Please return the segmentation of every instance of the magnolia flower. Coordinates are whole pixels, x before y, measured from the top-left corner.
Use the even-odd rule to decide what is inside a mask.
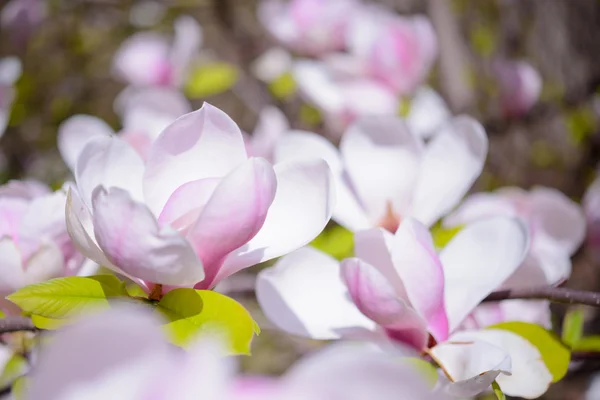
[[[498,85],[500,92],[500,103],[504,116],[517,117],[526,113],[535,105],[539,98],[543,83],[538,71],[528,63],[523,61],[501,61],[494,64],[494,71],[498,80]]]
[[[330,142],[319,136],[306,132],[290,132],[281,138],[275,152],[275,160],[301,159],[310,156],[318,155],[328,162],[336,178],[337,202],[333,216],[335,221],[353,231],[379,226],[394,232],[403,219],[412,216],[426,225],[430,225],[451,210],[461,199],[481,172],[487,152],[487,138],[481,125],[470,117],[461,116],[446,122],[428,143],[408,129],[400,118],[392,117],[365,118],[358,121],[347,130],[341,140],[339,152]]]
[[[176,19],[174,28],[175,32],[173,39],[154,32],[141,32],[133,35],[122,43],[114,58],[113,67],[114,72],[119,78],[132,85],[145,86],[180,86],[184,83],[192,63],[198,52],[202,42],[202,29],[192,17],[183,16]]]
[[[421,378],[405,365],[374,349],[356,344],[349,344],[333,346],[299,361],[283,377],[236,376],[233,359],[223,357],[219,343],[205,337],[188,352],[177,351],[164,340],[157,318],[142,311],[125,309],[115,310],[80,322],[61,331],[41,350],[38,364],[31,374],[26,390],[26,398],[56,400],[121,398],[135,400],[150,399],[161,400],[165,399],[248,400],[254,399],[273,400],[313,399],[318,400],[340,399],[357,400],[371,397],[383,400],[397,399],[400,392],[405,400],[431,400],[441,398],[433,395]]]
[[[3,7],[0,13],[0,26],[11,31],[9,38],[20,44],[24,44],[29,38],[32,32],[47,16],[47,5],[45,0],[11,0]]]
[[[380,7],[365,7],[363,12],[354,19],[348,30],[348,46],[351,54],[363,63],[363,70],[367,75],[375,78],[397,93],[408,94],[415,90],[427,76],[437,54],[437,40],[435,32],[430,22],[427,18],[419,16],[413,17],[402,17]]]
[[[329,220],[334,199],[330,171],[325,161],[316,159],[278,163],[274,167],[263,158],[248,158],[240,129],[226,114],[206,103],[200,110],[184,115],[168,126],[151,145],[148,158],[145,163],[130,145],[118,137],[98,136],[87,143],[77,160],[75,171],[77,188],[70,191],[66,212],[69,231],[82,253],[98,263],[137,280],[148,289],[154,284],[174,286],[194,286],[203,289],[211,288],[219,281],[244,268],[285,254],[306,244],[320,233]]]
[[[516,299],[514,300],[505,300],[497,302],[483,303],[478,306],[461,324],[461,328],[468,330],[479,329],[505,322],[514,321],[520,321],[539,325],[548,329],[552,329],[550,306],[550,302],[543,300],[537,301]],[[546,282],[539,282],[537,286],[543,286]]]
[[[586,240],[588,244],[592,249],[596,249],[600,248],[600,178],[596,178],[587,189],[582,200],[582,205],[585,213],[587,228]]]
[[[417,134],[425,139],[428,139],[441,129],[443,129],[443,125],[451,120],[452,115],[443,98],[434,90],[430,87],[426,86],[421,86],[415,92],[408,104],[408,109],[404,117],[410,131]]]
[[[449,375],[448,391],[462,396],[470,396],[485,390],[500,373],[509,373],[516,369],[529,368],[538,375],[534,382],[521,381],[525,376],[505,377],[511,395],[528,395],[521,385],[532,385],[531,390],[543,393],[552,378],[540,358],[539,351],[525,340],[509,333],[488,337],[485,333],[471,332],[475,347],[465,350],[464,341],[459,339],[468,333],[453,333],[484,298],[499,287],[518,267],[526,253],[528,241],[527,232],[518,220],[506,218],[494,218],[468,225],[437,255],[427,228],[415,220],[407,217],[394,235],[379,228],[357,232],[355,236],[355,258],[346,259],[340,263],[315,249],[306,247],[280,259],[274,267],[263,270],[258,277],[256,289],[257,299],[266,316],[278,327],[292,334],[324,340],[352,337],[370,338],[377,341],[384,338],[411,346],[417,350],[432,354]],[[439,344],[428,350],[429,342]],[[527,353],[518,353],[525,348]]]
[[[500,215],[518,217],[528,225],[531,244],[529,252],[523,264],[509,280],[504,283],[504,288],[527,287],[559,284],[571,275],[571,265],[570,256],[580,247],[585,235],[585,220],[582,208],[559,191],[551,188],[538,187],[528,192],[518,188],[506,188],[498,190],[494,193],[478,193],[467,197],[461,206],[443,220],[444,227],[453,227],[467,224],[480,219]]]
[[[0,137],[3,135],[9,120],[12,105],[16,94],[14,84],[19,78],[21,75],[21,63],[17,57],[7,57],[0,59]]]
[[[286,2],[279,0],[263,0],[258,6],[258,18],[271,35],[281,43],[296,52],[306,55],[318,56],[329,52],[344,49],[346,29],[354,13],[360,11],[358,0],[291,0]]]
[[[0,187],[0,211],[2,218],[0,225],[0,258],[2,262],[0,277],[0,294],[2,298],[27,285],[41,282],[52,278],[77,274],[83,262],[83,257],[77,252],[68,235],[64,219],[64,209],[66,201],[66,193],[62,190],[53,193],[43,184],[33,181],[12,181]],[[1,306],[10,308],[8,302],[3,302]]]
[[[258,121],[252,135],[244,135],[247,151],[250,156],[259,157],[272,161],[276,145],[280,139],[290,128],[289,122],[284,114],[277,107],[269,106],[263,109],[260,113]]]
[[[174,89],[166,88],[136,88],[130,87],[121,93],[115,102],[115,108],[122,120],[122,128],[119,135],[133,147],[145,161],[147,157],[151,144],[169,124],[182,115],[191,112],[191,107],[184,95]],[[115,134],[114,130],[101,119],[87,115],[74,115],[66,120],[59,126],[58,139],[58,148],[66,164],[73,170],[78,157],[87,143],[94,138],[101,136],[107,137]]]

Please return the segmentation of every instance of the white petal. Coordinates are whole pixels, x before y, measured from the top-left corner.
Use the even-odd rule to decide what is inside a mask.
[[[417,91],[411,100],[409,113],[406,118],[410,130],[423,138],[428,138],[434,134],[439,127],[451,117],[450,111],[442,98],[436,91],[431,88],[426,86],[422,86]]]
[[[77,159],[90,139],[99,136],[109,136],[114,133],[113,129],[104,121],[94,116],[79,114],[81,115],[75,115],[62,122],[58,129],[57,145],[63,159],[69,168],[74,172]]]

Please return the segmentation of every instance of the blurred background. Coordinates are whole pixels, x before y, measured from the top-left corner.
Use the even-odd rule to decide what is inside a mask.
[[[182,88],[196,110],[206,100],[228,113],[245,132],[252,132],[263,108],[273,104],[281,109],[292,126],[339,138],[325,122],[321,111],[300,94],[293,77],[282,69],[268,80],[256,69],[267,61],[277,64],[278,56],[262,57],[280,44],[258,19],[258,0],[12,0],[1,0],[0,59],[13,55],[21,59],[22,71],[11,90],[0,91],[0,107],[12,99],[12,106],[6,110],[7,128],[0,141],[0,184],[15,178],[37,178],[59,188],[70,175],[57,150],[57,132],[62,121],[75,114],[88,114],[101,118],[118,132],[122,122],[112,103],[127,84],[114,75],[113,59],[122,42],[136,32],[150,30],[172,38],[176,19],[184,14],[192,17],[202,26],[202,42]],[[578,202],[594,176],[600,155],[600,0],[382,0],[378,2],[403,15],[428,15],[438,38],[438,54],[425,81],[441,95],[452,113],[465,113],[476,117],[485,127],[490,139],[490,149],[485,170],[473,190],[487,190],[512,185],[529,188],[538,184],[557,188]],[[241,359],[243,368],[252,372],[280,373],[300,354],[320,344],[304,340],[294,339],[270,329],[255,304],[251,294],[244,294],[244,276],[231,291],[249,307],[264,331],[256,340],[253,357]],[[504,94],[513,83],[498,72],[498,65],[506,60],[524,62],[533,72],[533,102],[515,111],[505,104]],[[600,290],[600,260],[591,251],[583,250],[576,255],[570,288]],[[590,377],[600,364],[588,362],[546,394],[546,399],[580,399],[585,391]],[[589,310],[587,331],[600,333],[600,320]],[[402,98],[399,113],[410,104],[410,97]],[[555,307],[559,322],[565,308]]]

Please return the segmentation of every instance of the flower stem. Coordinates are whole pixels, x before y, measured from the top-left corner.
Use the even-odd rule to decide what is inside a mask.
[[[488,302],[512,299],[532,299],[547,300],[558,303],[569,304],[578,304],[596,307],[600,307],[600,293],[596,292],[546,286],[545,287],[510,289],[493,292],[482,301]]]
[[[163,287],[162,284],[155,284],[151,292],[148,297],[151,300],[156,301],[160,301],[162,298],[162,291]]]

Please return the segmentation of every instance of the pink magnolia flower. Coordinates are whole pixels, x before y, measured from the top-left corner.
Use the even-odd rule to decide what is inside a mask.
[[[271,35],[282,44],[301,54],[315,56],[322,55],[329,52],[344,49],[346,29],[354,13],[360,10],[358,0],[292,0],[288,1],[274,0],[263,0],[258,6],[258,18]]]
[[[542,326],[548,329],[552,329],[550,306],[550,302],[543,300],[538,301],[526,300],[505,300],[497,302],[482,303],[466,318],[461,326],[462,329],[470,330],[483,328],[505,322],[516,321],[532,323]],[[546,283],[543,281],[537,283],[537,286],[542,286]]]
[[[252,134],[244,136],[247,151],[250,156],[261,157],[271,161],[273,160],[274,150],[280,138],[290,130],[290,124],[283,112],[277,108],[272,106],[268,106],[261,111],[259,117],[257,124]]]
[[[429,20],[425,17],[420,16],[410,17],[403,17],[380,7],[364,7],[364,12],[356,16],[349,28],[348,41],[350,53],[364,63],[364,71],[367,75],[375,78],[397,93],[402,94],[410,94],[422,83],[427,76],[437,55],[437,41],[436,34]]]
[[[191,16],[181,16],[175,22],[175,34],[173,39],[154,32],[139,32],[124,41],[114,57],[113,68],[115,75],[129,84],[140,86],[180,86],[184,83],[192,63],[198,52],[202,42],[202,30],[200,26]]]
[[[191,112],[191,106],[183,94],[176,90],[169,88],[136,88],[130,87],[121,93],[115,102],[116,112],[121,116],[122,128],[118,135],[130,144],[140,155],[145,161],[147,157],[151,144],[166,127],[176,119],[184,114]],[[58,148],[66,164],[73,170],[78,157],[87,143],[94,138],[101,136],[109,137],[115,134],[114,130],[101,119],[87,115],[74,115],[66,120],[60,125],[58,135]]]
[[[0,138],[3,134],[9,121],[12,106],[16,93],[14,85],[21,75],[21,63],[19,59],[15,57],[8,57],[0,59]]]
[[[293,334],[324,340],[352,337],[367,337],[377,341],[383,338],[412,346],[417,350],[429,352],[448,374],[450,381],[444,390],[459,396],[472,396],[486,389],[501,373],[530,368],[537,378],[528,383],[529,374],[504,378],[510,395],[521,395],[536,391],[543,394],[552,378],[540,358],[539,351],[525,340],[511,333],[497,332],[491,337],[485,332],[454,332],[486,295],[498,288],[518,267],[526,253],[528,241],[527,232],[518,220],[506,218],[494,218],[468,225],[437,255],[426,227],[409,217],[403,221],[395,235],[378,228],[358,232],[355,236],[355,257],[340,262],[314,249],[306,247],[282,258],[273,267],[262,270],[258,277],[256,291],[258,301],[266,316],[278,327]],[[459,339],[468,335],[472,338],[468,341]],[[429,350],[430,342],[438,343]]]
[[[394,232],[403,219],[412,216],[426,225],[430,225],[451,210],[463,197],[482,170],[487,151],[488,142],[484,131],[480,124],[471,118],[463,116],[447,121],[429,142],[425,143],[422,137],[409,130],[399,117],[362,118],[351,126],[342,137],[339,151],[329,142],[318,135],[306,132],[290,132],[280,139],[275,152],[275,160],[292,160],[317,155],[328,161],[336,179],[337,201],[333,216],[335,221],[353,231],[379,226]]]
[[[26,43],[33,31],[46,17],[48,12],[47,5],[45,0],[12,0],[5,4],[0,13],[0,26],[10,31],[9,39],[21,44]]]
[[[242,135],[237,125],[222,111],[206,103],[200,110],[184,115],[168,126],[151,145],[148,158],[145,163],[130,145],[118,137],[99,136],[88,142],[78,158],[75,169],[76,189],[71,190],[66,212],[69,231],[74,241],[85,255],[102,265],[139,280],[148,288],[153,284],[210,288],[221,280],[242,269],[285,254],[306,244],[319,234],[328,222],[334,200],[331,173],[326,162],[320,159],[285,162],[273,166],[263,158],[248,158]]]
[[[2,262],[0,278],[0,295],[2,299],[9,294],[27,285],[41,282],[52,278],[77,274],[83,262],[83,257],[77,252],[68,235],[64,217],[64,209],[66,201],[66,192],[62,190],[53,193],[43,184],[33,181],[12,181],[0,187],[0,213],[2,217],[0,223],[0,258]],[[8,303],[2,302],[1,307],[9,307]]]
[[[383,116],[396,115],[399,108],[399,102],[395,94],[384,85],[372,79],[365,77],[344,77],[324,63],[318,61],[302,60],[296,62],[293,67],[293,75],[297,83],[300,95],[307,101],[319,109],[324,115],[325,122],[334,134],[340,134],[348,125],[361,116]]]
[[[531,244],[528,254],[522,265],[510,279],[504,283],[504,288],[527,287],[546,284],[555,285],[567,279],[571,273],[570,256],[580,247],[585,235],[585,220],[582,208],[559,191],[551,188],[538,187],[528,192],[518,188],[504,188],[492,193],[478,193],[467,197],[461,206],[443,220],[444,227],[452,227],[467,224],[480,219],[498,215],[518,217],[528,225]]]
[[[400,392],[405,400],[431,400],[444,398],[432,394],[423,380],[407,366],[372,348],[356,344],[336,345],[302,359],[280,378],[235,375],[234,359],[224,357],[218,342],[209,337],[201,340],[188,352],[177,351],[164,340],[158,319],[144,310],[123,308],[111,311],[79,322],[57,333],[54,338],[40,353],[39,362],[33,371],[25,393],[27,398],[35,399],[42,398],[50,400],[119,398],[134,400],[150,399],[159,400],[173,399],[240,400],[327,400],[331,399],[360,400],[372,397],[383,400],[397,399]]]
[[[501,61],[494,64],[494,71],[498,80],[498,84],[500,92],[500,104],[504,115],[511,117],[518,117],[528,112],[538,101],[542,88],[543,83],[540,75],[536,69],[528,63],[523,61]]]

